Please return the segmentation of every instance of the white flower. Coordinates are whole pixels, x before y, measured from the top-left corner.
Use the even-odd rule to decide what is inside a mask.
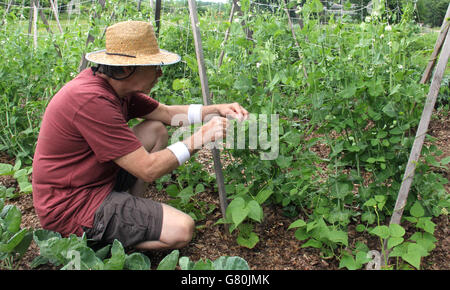
[[[384,38],[384,34],[381,34],[380,37],[382,40]]]
[[[259,61],[257,64],[256,62],[256,67],[259,68],[261,64]]]
[[[402,65],[398,65],[398,67],[401,71],[403,68],[403,66]]]
[[[388,24],[385,28],[385,31],[391,31],[392,29],[393,28],[389,25]]]

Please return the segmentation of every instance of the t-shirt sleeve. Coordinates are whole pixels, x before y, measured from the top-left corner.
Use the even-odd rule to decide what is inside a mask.
[[[148,114],[155,110],[158,106],[159,102],[147,95],[143,93],[137,93],[131,97],[128,112],[128,120],[135,118],[138,118]]]
[[[141,147],[142,145],[133,132],[128,126],[119,106],[107,99],[102,97],[97,97],[92,99],[80,109],[74,117],[73,123],[94,153],[97,160],[101,163],[116,159],[134,151]]]

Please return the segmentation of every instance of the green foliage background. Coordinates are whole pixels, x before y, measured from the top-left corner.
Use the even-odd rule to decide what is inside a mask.
[[[305,224],[299,224],[295,236],[307,246],[320,248],[326,255],[349,259],[342,250],[348,246],[347,228],[350,223],[357,223],[363,232],[380,222],[385,222],[392,212],[429,85],[420,85],[419,81],[437,36],[435,32],[424,33],[416,22],[441,14],[442,2],[434,0],[429,11],[422,1],[417,1],[417,9],[408,1],[387,1],[377,14],[337,17],[323,14],[324,5],[318,0],[303,1],[295,16],[303,20],[303,28],[295,23],[295,32],[299,47],[295,45],[282,4],[269,9],[251,8],[250,0],[241,0],[243,15],[228,23],[229,5],[200,6],[200,26],[210,89],[214,93],[213,103],[238,102],[256,114],[278,114],[280,118],[279,156],[274,160],[261,161],[262,148],[241,150],[225,149],[222,154],[232,160],[224,169],[230,206],[222,222],[230,224],[230,230],[238,232],[237,243],[250,249],[260,241],[253,228],[263,220],[263,207],[268,204],[281,206],[285,215],[292,217],[302,216]],[[33,37],[27,34],[29,9],[16,5],[8,15],[0,14],[5,23],[0,32],[0,97],[2,101],[0,124],[0,149],[30,166],[42,115],[52,96],[68,81],[77,75],[81,53],[104,48],[103,30],[109,24],[126,19],[153,20],[149,6],[142,6],[139,12],[134,2],[109,1],[103,11],[99,5],[84,4],[81,15],[69,19],[63,12],[64,34],[57,33],[55,23],[51,22],[53,34],[48,34],[40,21],[37,48],[33,43]],[[182,56],[182,63],[164,68],[164,76],[151,93],[153,97],[166,104],[202,103],[202,99],[196,59],[186,2],[167,2],[163,14],[159,43],[161,48],[177,52]],[[439,171],[448,169],[449,158],[435,159],[442,154],[434,145],[424,147],[407,205],[406,211],[419,201],[428,217],[448,213],[449,197],[443,186],[448,182]],[[197,194],[216,187],[214,177],[201,170],[202,165],[193,160],[175,171],[176,181],[167,175],[157,182],[157,188],[168,192],[174,206],[187,212],[198,222],[214,209],[196,198]],[[253,31],[252,39],[247,39],[241,25],[243,19]],[[448,104],[441,95],[438,110],[448,115]],[[222,48],[225,53],[224,63],[218,69],[218,58]],[[223,45],[223,36],[228,27],[231,34],[230,40]],[[87,32],[95,36],[95,41],[86,46]],[[299,6],[296,0],[287,4],[292,9]],[[367,1],[350,1],[365,6]],[[368,201],[376,201],[376,211]],[[243,129],[248,136],[248,126]]]

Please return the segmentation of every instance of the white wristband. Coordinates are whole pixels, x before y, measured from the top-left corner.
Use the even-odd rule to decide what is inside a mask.
[[[189,124],[194,124],[201,123],[202,121],[202,106],[204,105],[198,104],[190,104],[188,108],[188,120]]]
[[[190,159],[190,153],[186,145],[182,142],[177,142],[167,147],[176,157],[179,163],[179,165],[181,165]]]

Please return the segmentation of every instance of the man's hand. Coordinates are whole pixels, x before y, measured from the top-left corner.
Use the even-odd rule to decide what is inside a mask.
[[[187,139],[183,141],[187,146],[191,154],[200,149],[204,145],[209,144],[209,143],[222,140],[224,136],[226,136],[227,129],[229,125],[228,119],[219,116],[215,116],[205,124],[195,133]]]
[[[239,103],[235,102],[236,103],[227,104],[223,104],[217,105],[217,109],[220,116],[227,118],[237,119],[239,121],[243,121],[247,119],[249,114],[248,111],[243,108]]]

